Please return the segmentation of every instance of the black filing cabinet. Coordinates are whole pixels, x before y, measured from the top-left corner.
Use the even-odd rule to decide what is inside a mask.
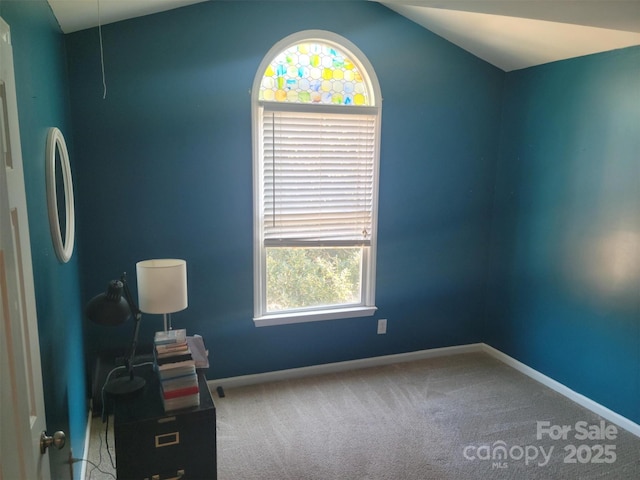
[[[164,413],[157,375],[151,368],[141,368],[136,370],[136,374],[144,377],[147,383],[143,391],[134,397],[114,400],[114,426],[117,480],[162,480],[173,479],[196,480],[213,480],[217,479],[216,454],[216,421],[215,406],[203,373],[198,374],[200,397],[200,406]]]

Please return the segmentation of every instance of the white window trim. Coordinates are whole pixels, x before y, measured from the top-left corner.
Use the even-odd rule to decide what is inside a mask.
[[[380,87],[373,67],[362,51],[347,39],[332,32],[320,30],[308,30],[295,33],[276,43],[263,58],[255,76],[251,93],[252,115],[254,222],[253,232],[254,258],[254,324],[258,327],[372,316],[377,309],[375,305],[375,290],[377,239],[377,228],[381,118],[382,97]],[[261,211],[262,193],[262,179],[259,174],[261,157],[260,148],[262,143],[260,119],[260,112],[263,102],[258,101],[258,93],[265,70],[274,57],[287,48],[298,43],[315,40],[325,43],[335,44],[339,49],[348,53],[360,69],[366,73],[373,106],[361,107],[362,111],[373,110],[377,113],[375,130],[376,140],[374,158],[374,164],[377,173],[374,177],[373,219],[372,223],[373,231],[370,247],[364,248],[363,268],[369,268],[363,273],[361,289],[362,295],[361,303],[354,305],[343,305],[328,308],[324,307],[266,314],[266,287],[265,283],[266,265],[266,256],[260,233],[262,232],[261,215],[255,213]],[[281,107],[314,111],[318,108],[338,111],[353,107],[329,105],[325,106],[315,105],[288,104]],[[276,108],[276,104],[269,104]]]
[[[281,325],[316,321],[331,320],[369,316],[373,316],[377,309],[375,306],[368,307],[364,306],[357,306],[359,307],[326,309],[316,312],[311,312],[307,311],[301,312],[271,314],[254,318],[254,322],[255,326],[259,327]]]

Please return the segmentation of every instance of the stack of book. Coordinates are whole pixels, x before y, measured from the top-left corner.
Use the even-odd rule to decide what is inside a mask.
[[[154,355],[155,367],[159,375],[162,399],[165,411],[175,410],[199,405],[200,401],[198,382],[195,363],[186,338],[186,331],[182,329],[165,332],[157,332],[154,339]]]

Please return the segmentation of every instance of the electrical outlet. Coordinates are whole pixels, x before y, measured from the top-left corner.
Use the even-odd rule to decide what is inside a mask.
[[[387,319],[380,319],[378,320],[377,329],[377,334],[386,334],[387,328]]]

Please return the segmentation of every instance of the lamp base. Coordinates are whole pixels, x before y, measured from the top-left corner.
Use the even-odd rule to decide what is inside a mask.
[[[124,396],[133,394],[143,389],[146,384],[145,380],[143,378],[134,376],[133,379],[127,376],[117,378],[108,382],[104,387],[106,393],[113,396]]]

